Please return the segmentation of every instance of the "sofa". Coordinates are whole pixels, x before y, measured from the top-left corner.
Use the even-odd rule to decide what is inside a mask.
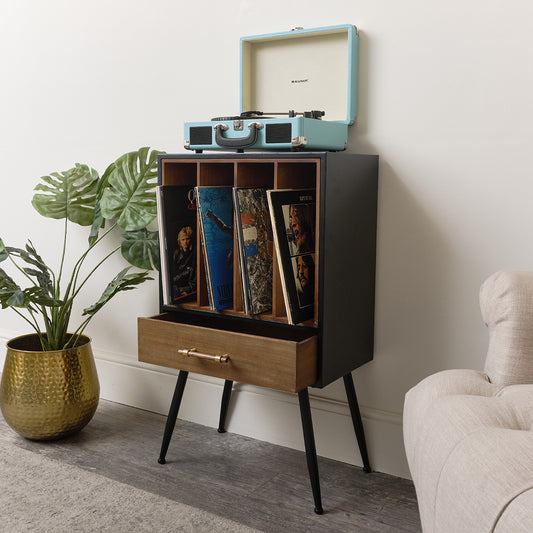
[[[403,428],[408,463],[417,495],[422,526],[424,533],[472,533],[481,532],[510,533],[533,532],[533,272],[504,270],[491,275],[482,285],[480,291],[481,314],[490,334],[484,372],[466,369],[442,371],[428,377],[409,390],[405,398]]]

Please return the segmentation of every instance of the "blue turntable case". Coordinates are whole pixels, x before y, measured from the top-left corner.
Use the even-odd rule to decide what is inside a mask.
[[[295,29],[289,32],[245,37],[240,40],[240,90],[241,112],[238,116],[216,117],[210,121],[185,123],[185,148],[198,151],[207,150],[345,150],[349,126],[354,123],[357,112],[357,86],[358,36],[356,27],[351,24],[311,29]]]

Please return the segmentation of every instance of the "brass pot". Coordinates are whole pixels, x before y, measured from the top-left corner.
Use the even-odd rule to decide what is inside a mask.
[[[11,428],[24,437],[33,440],[50,440],[68,436],[81,430],[92,418],[98,405],[100,388],[92,350],[90,337],[81,336],[77,347],[55,351],[42,351],[38,336],[31,334],[12,339],[7,344],[7,352],[0,387],[0,406],[5,419]]]

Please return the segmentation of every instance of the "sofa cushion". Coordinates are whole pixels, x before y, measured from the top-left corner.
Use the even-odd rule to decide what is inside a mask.
[[[449,456],[441,472],[436,495],[435,522],[435,533],[466,532],[492,532],[499,524],[500,531],[507,533],[531,533],[533,524],[533,507],[523,507],[529,504],[528,498],[520,498],[533,490],[533,432],[516,429],[505,429],[498,427],[485,427],[469,435],[458,443]],[[510,510],[509,505],[513,505],[513,509],[500,525],[500,518]],[[513,517],[509,516],[513,512],[517,514]],[[531,397],[533,401],[533,386]]]
[[[508,533],[533,532],[533,489],[529,489],[517,495],[509,504],[503,512],[498,521],[493,533]]]
[[[448,370],[428,377],[407,393],[404,412],[404,436],[409,465],[417,493],[422,524],[425,532],[491,531],[510,502],[519,494],[533,486],[533,385],[519,385],[502,388],[489,382],[484,374],[471,370]],[[478,525],[472,528],[466,527],[466,523]]]

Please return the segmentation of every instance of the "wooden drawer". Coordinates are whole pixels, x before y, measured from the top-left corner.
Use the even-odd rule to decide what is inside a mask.
[[[297,392],[313,384],[317,377],[317,332],[286,328],[267,327],[263,324],[258,327],[220,321],[212,328],[211,322],[203,316],[197,317],[176,313],[165,313],[154,317],[138,319],[138,356],[140,361],[249,384],[290,392]],[[179,353],[179,350],[189,350],[193,348],[198,352],[218,356],[227,354],[229,359],[226,363]]]

